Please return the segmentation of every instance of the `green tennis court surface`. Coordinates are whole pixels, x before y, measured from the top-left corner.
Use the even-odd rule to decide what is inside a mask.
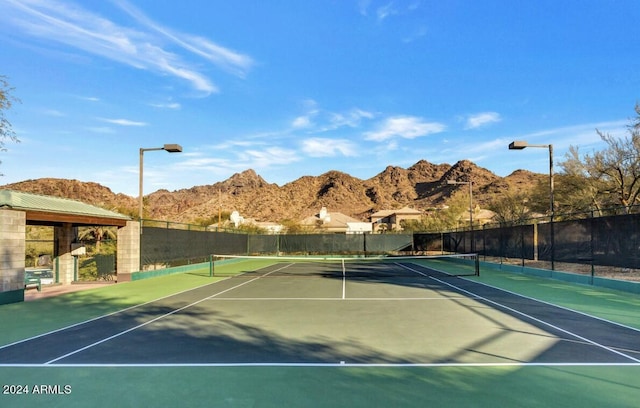
[[[401,260],[376,264],[335,262],[317,263],[243,261],[216,267],[216,275],[229,275],[224,278],[209,278],[206,272],[153,279],[58,298],[0,308],[6,330],[0,336],[0,379],[7,392],[0,396],[2,406],[26,406],[40,402],[62,406],[113,406],[114,401],[125,405],[192,406],[371,406],[550,406],[636,406],[640,392],[640,302],[637,296],[557,283],[545,290],[550,281],[484,272],[478,277],[456,277],[441,272],[448,267]],[[526,297],[515,293],[525,278],[529,282],[521,291]],[[44,384],[46,395],[32,393]],[[22,385],[31,393],[15,395]],[[570,309],[561,298],[575,304]],[[585,311],[574,306],[584,302]]]

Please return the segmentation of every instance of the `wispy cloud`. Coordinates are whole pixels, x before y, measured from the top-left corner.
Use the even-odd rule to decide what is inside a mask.
[[[379,141],[385,141],[389,139],[400,138],[411,139],[437,133],[443,132],[446,128],[444,124],[437,122],[428,122],[419,117],[411,116],[395,116],[387,119],[379,125],[377,130],[371,131],[364,134],[366,140]]]
[[[347,140],[343,139],[317,138],[311,138],[303,141],[302,144],[302,151],[307,155],[311,157],[332,157],[342,155],[340,156],[352,157],[357,155],[357,149],[355,144]]]
[[[197,90],[208,94],[219,91],[215,84],[195,66],[187,62],[184,57],[164,47],[167,38],[182,49],[207,60],[220,68],[238,75],[244,75],[254,63],[250,57],[218,45],[204,38],[175,32],[154,22],[126,1],[120,0],[116,2],[122,9],[139,22],[141,26],[133,28],[118,24],[86,9],[69,2],[52,0],[6,0],[3,8],[5,13],[3,24],[9,24],[32,36],[56,42],[127,65],[179,78],[188,82]]]
[[[359,126],[363,119],[371,119],[375,117],[374,113],[363,110],[359,108],[353,108],[345,112],[334,112],[322,110],[314,100],[307,100],[304,102],[306,111],[304,114],[297,117],[291,122],[291,126],[295,129],[307,129],[311,132],[323,133],[345,127],[349,127],[354,128]]]
[[[252,150],[240,151],[238,154],[238,158],[240,162],[244,162],[246,167],[244,168],[267,168],[276,165],[284,165],[296,162],[300,160],[300,158],[294,150],[278,147],[271,147],[263,150]]]
[[[126,119],[117,119],[101,118],[97,118],[100,120],[109,123],[122,126],[129,126],[138,127],[147,126],[148,124],[144,122],[134,121]]]
[[[100,98],[96,97],[78,96],[77,98],[83,100],[91,102],[99,102],[100,100]]]
[[[428,30],[426,26],[421,26],[417,28],[402,40],[405,43],[410,43],[415,41],[421,38],[426,36],[428,34]]]
[[[292,121],[291,126],[296,129],[306,128],[311,126],[311,117],[308,115],[305,115],[297,117]]]
[[[88,127],[87,130],[93,133],[106,134],[112,134],[116,132],[112,129],[113,128],[108,127]]]
[[[354,108],[345,113],[330,113],[329,125],[324,130],[336,129],[342,127],[349,127],[353,128],[358,127],[361,123],[363,119],[372,119],[375,117],[374,113],[370,112],[358,108]]]
[[[312,126],[312,119],[318,115],[320,111],[318,105],[316,101],[312,99],[307,99],[303,101],[303,107],[305,112],[301,115],[297,117],[291,122],[291,126],[295,129],[307,128]]]
[[[380,22],[390,16],[394,15],[399,14],[399,13],[395,6],[393,2],[391,2],[383,6],[377,8],[376,13],[377,18]]]
[[[54,109],[45,109],[42,113],[48,116],[58,117],[62,117],[66,116],[66,114],[58,110]]]
[[[371,3],[371,0],[358,0],[358,10],[361,15],[366,16],[368,15],[368,10]]]
[[[177,110],[181,109],[181,103],[171,102],[169,103],[153,103],[149,105],[156,108],[163,109]]]
[[[155,22],[142,13],[141,11],[125,0],[115,0],[119,6],[143,25],[171,40],[176,44],[185,49],[211,62],[217,66],[241,77],[253,66],[254,62],[252,58],[248,56],[221,46],[203,37],[179,33]]]
[[[602,141],[596,130],[621,138],[627,134],[627,130],[628,121],[621,120],[617,121],[598,122],[553,128],[516,136],[510,138],[509,142],[516,140],[524,140],[532,144],[546,144],[551,143],[560,150],[564,149],[571,145],[584,147],[601,145]]]
[[[500,122],[502,119],[499,113],[495,112],[483,112],[468,116],[466,120],[465,129],[474,129],[482,127],[493,123]]]
[[[362,16],[369,17],[369,9],[374,9],[372,14],[378,22],[381,22],[392,16],[396,16],[405,15],[413,12],[420,8],[421,2],[417,0],[408,4],[403,1],[387,1],[384,5],[372,6],[373,0],[359,0],[357,4],[358,11]]]

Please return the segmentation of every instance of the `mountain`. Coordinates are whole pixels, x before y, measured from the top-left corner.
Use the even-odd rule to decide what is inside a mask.
[[[519,190],[529,189],[545,176],[519,169],[504,179],[467,160],[460,161],[453,165],[435,164],[422,160],[408,168],[390,166],[370,179],[363,180],[338,171],[330,171],[319,176],[304,176],[280,187],[276,184],[268,183],[253,170],[235,174],[227,180],[210,185],[198,186],[174,191],[160,190],[145,196],[145,218],[189,223],[199,219],[211,219],[217,217],[219,211],[230,212],[236,210],[244,217],[264,221],[299,220],[317,213],[323,206],[333,212],[340,212],[358,219],[367,220],[369,215],[376,211],[407,206],[422,210],[444,205],[455,190],[469,188],[464,185],[449,185],[446,180],[473,181],[473,199],[480,206],[486,206],[494,196],[508,189]],[[114,193],[108,188],[97,183],[63,179],[44,178],[5,185],[0,188],[72,199],[135,216],[138,204],[137,198]]]

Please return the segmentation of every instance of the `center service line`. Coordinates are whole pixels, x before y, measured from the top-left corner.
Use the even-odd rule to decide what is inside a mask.
[[[342,284],[342,298],[343,300],[346,299],[346,269],[344,259],[342,259],[342,271],[343,275]]]

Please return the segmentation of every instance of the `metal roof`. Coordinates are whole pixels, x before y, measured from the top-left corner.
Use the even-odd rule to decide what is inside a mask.
[[[29,214],[50,214],[50,216],[46,217],[48,221],[56,221],[56,213],[61,222],[74,222],[84,224],[94,220],[102,222],[106,220],[118,220],[117,225],[131,218],[122,214],[73,200],[49,196],[21,192],[10,190],[0,190],[0,208],[8,208],[16,210],[22,210],[27,212],[27,219],[29,219]],[[39,219],[35,215],[32,219]]]

